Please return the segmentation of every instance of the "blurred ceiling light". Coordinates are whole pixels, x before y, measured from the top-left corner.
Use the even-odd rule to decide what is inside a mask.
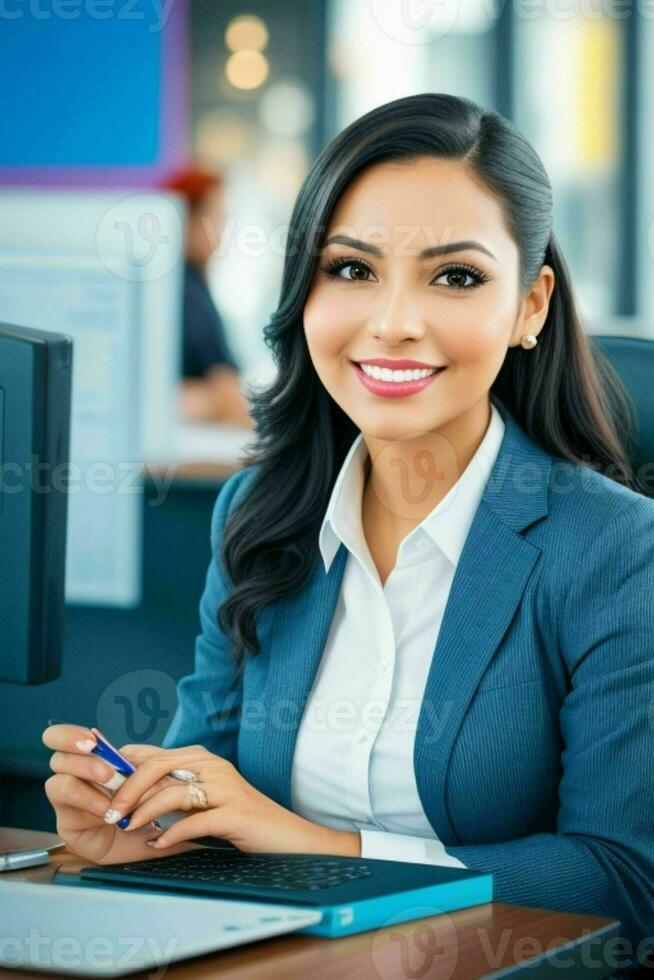
[[[313,98],[303,83],[297,80],[288,78],[280,81],[269,87],[262,97],[259,106],[259,113],[262,123],[272,132],[279,136],[293,137],[305,132],[313,122],[315,114]]]
[[[301,184],[309,168],[309,162],[306,147],[301,139],[278,139],[265,139],[260,146],[257,161],[261,175],[261,179],[271,194],[282,207],[290,207],[296,197]]]
[[[231,20],[225,31],[225,43],[231,51],[236,52],[244,49],[262,51],[268,43],[269,33],[265,23],[262,19],[254,15],[241,15]]]
[[[235,88],[246,90],[257,89],[266,79],[269,73],[269,64],[267,58],[258,51],[245,49],[234,53],[228,59],[225,66],[225,73],[228,80]]]
[[[203,114],[198,126],[196,141],[197,155],[209,164],[222,165],[241,159],[252,151],[252,144],[251,133],[236,114],[223,111],[214,111]]]

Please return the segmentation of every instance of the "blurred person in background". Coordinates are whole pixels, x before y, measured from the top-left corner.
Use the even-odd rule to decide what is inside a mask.
[[[208,286],[207,270],[209,262],[219,244],[224,222],[224,184],[223,175],[193,163],[170,175],[163,188],[180,193],[185,199],[188,210],[186,228],[183,303],[183,361],[181,391],[182,413],[189,420],[222,422],[245,428],[252,428],[247,400],[241,388],[238,362],[229,346],[223,323]]]

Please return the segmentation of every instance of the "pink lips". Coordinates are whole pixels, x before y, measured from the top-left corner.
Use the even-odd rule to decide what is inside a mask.
[[[366,374],[357,363],[353,361],[353,366],[361,383],[371,392],[381,396],[395,398],[407,396],[421,391],[434,381],[446,368],[441,369],[427,377],[413,381],[399,382],[389,382],[375,379]]]

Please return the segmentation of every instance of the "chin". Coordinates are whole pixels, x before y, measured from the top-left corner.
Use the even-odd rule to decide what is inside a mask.
[[[369,417],[355,419],[355,423],[367,437],[389,442],[414,437],[433,430],[436,424],[433,420],[425,420],[421,422],[419,416],[415,415],[413,417],[402,419],[398,418],[393,420]]]

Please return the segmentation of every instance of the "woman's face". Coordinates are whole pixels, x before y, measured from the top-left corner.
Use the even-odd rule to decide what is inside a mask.
[[[524,333],[537,335],[545,319],[553,281],[552,270],[544,266],[536,283],[522,299],[518,293],[519,256],[517,246],[506,228],[500,203],[469,174],[462,162],[426,156],[417,162],[380,162],[360,174],[343,193],[331,217],[304,311],[304,328],[310,355],[324,387],[360,430],[372,439],[395,440],[415,433],[465,431],[465,417],[487,420],[489,391],[510,346],[518,345]],[[402,358],[443,370],[413,387],[367,378],[358,363],[371,359],[388,360],[387,370],[400,370]],[[437,254],[420,256],[422,250],[435,248]],[[337,240],[333,236],[347,236],[351,241]]]

